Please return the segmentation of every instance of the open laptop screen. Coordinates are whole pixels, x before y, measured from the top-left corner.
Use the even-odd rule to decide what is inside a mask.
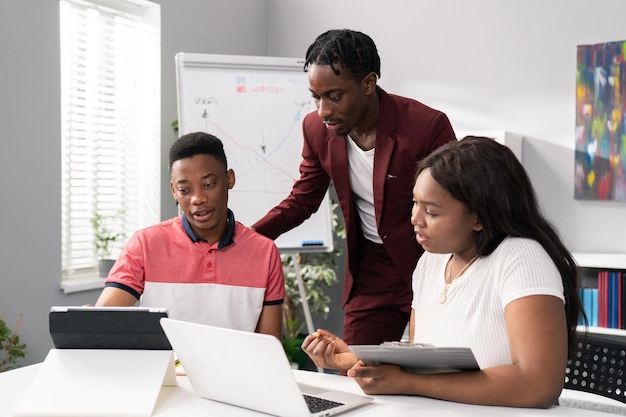
[[[171,350],[172,348],[159,322],[161,317],[168,317],[167,310],[163,308],[129,307],[89,307],[67,306],[53,306],[49,314],[49,322],[50,334],[56,349],[132,349],[155,350]]]

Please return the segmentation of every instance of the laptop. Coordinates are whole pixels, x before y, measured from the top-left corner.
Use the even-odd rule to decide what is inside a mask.
[[[130,349],[153,350],[173,350],[158,320],[169,315],[166,308],[133,307],[98,307],[76,306],[52,306],[49,313],[49,330],[55,348],[60,349]]]
[[[291,417],[330,416],[371,402],[373,398],[362,395],[298,384],[281,344],[275,337],[269,335],[217,327],[165,318],[159,321],[183,366],[194,391],[201,397],[277,416]],[[327,408],[311,411],[307,404],[317,402],[329,404]]]

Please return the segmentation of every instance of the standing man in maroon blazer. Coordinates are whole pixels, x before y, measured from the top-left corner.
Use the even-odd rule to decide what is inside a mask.
[[[331,30],[320,35],[307,50],[304,70],[308,73],[309,87],[318,110],[307,115],[303,122],[304,143],[300,168],[301,176],[295,183],[289,196],[251,227],[258,232],[273,239],[299,225],[318,209],[332,180],[335,187],[345,222],[347,235],[347,258],[342,302],[345,309],[343,337],[348,344],[377,344],[383,341],[400,340],[409,318],[411,298],[411,276],[422,250],[416,241],[411,223],[412,189],[417,162],[439,146],[457,139],[446,115],[412,99],[389,94],[376,85],[380,74],[380,60],[375,43],[367,34],[349,30]]]

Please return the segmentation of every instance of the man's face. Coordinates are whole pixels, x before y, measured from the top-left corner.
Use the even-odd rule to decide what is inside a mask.
[[[227,225],[226,219],[227,215],[228,191],[234,186],[235,176],[232,170],[226,171],[224,164],[220,162],[212,155],[199,154],[192,157],[178,160],[172,164],[170,185],[173,196],[178,202],[182,211],[187,218],[194,232],[200,237],[212,243],[219,241],[225,232]]]
[[[316,105],[318,114],[326,126],[336,136],[346,136],[354,127],[358,127],[362,123],[366,113],[368,102],[368,91],[364,83],[356,80],[351,73],[339,65],[335,66],[341,73],[337,76],[329,65],[311,64],[308,69],[309,88]]]

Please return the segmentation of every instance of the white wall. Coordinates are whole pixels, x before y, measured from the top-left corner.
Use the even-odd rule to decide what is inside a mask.
[[[386,2],[363,0],[296,2],[289,0],[274,0],[269,3],[269,54],[280,56],[303,56],[308,46],[317,35],[328,29],[343,27],[362,31],[370,35],[377,44],[382,62],[380,85],[388,91],[414,98],[446,112],[457,131],[486,130],[507,130],[525,136],[524,161],[546,213],[554,221],[571,251],[626,252],[626,203],[577,201],[573,199],[576,45],[626,39],[626,2],[619,0],[436,0],[391,0]]]

